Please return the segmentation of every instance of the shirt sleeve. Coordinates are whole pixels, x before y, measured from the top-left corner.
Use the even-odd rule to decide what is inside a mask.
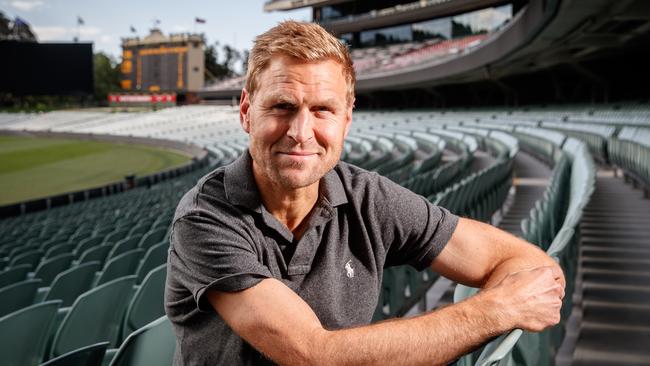
[[[407,264],[419,270],[429,267],[438,254],[442,251],[452,235],[458,222],[458,217],[447,210],[431,203],[423,197],[385,178],[380,176],[378,182],[379,190],[383,199],[377,200],[377,211],[383,213],[383,220],[384,243],[387,248],[386,267]]]
[[[239,231],[214,218],[197,215],[180,217],[174,224],[171,236],[171,246],[169,257],[171,273],[180,284],[191,292],[200,311],[213,311],[205,295],[208,290],[214,290],[228,292],[234,292],[250,288],[266,278],[272,277],[270,271],[260,261],[254,247],[251,243],[253,239],[243,230]]]

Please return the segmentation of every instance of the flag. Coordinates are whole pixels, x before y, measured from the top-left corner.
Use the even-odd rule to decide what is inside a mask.
[[[199,24],[205,24],[206,22],[206,20],[202,18],[196,17],[195,18],[195,22]]]
[[[130,26],[130,31],[133,33],[137,33],[137,32],[134,26]]]
[[[77,18],[77,24],[80,25],[80,26],[85,24],[84,20],[79,16]]]

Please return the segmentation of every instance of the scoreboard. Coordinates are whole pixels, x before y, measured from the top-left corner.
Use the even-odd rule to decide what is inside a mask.
[[[153,30],[151,35],[142,40],[136,39],[127,39],[123,41],[123,48],[121,70],[122,76],[121,85],[123,90],[137,92],[177,92],[196,91],[203,87],[204,58],[202,37],[201,36],[184,34],[165,37],[158,30]]]
[[[0,41],[0,92],[16,95],[86,95],[93,94],[94,90],[93,56],[92,43],[43,43],[8,41]]]

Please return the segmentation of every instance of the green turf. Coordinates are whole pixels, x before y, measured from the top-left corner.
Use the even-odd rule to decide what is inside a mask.
[[[141,176],[184,164],[189,161],[190,157],[173,151],[138,145],[64,139],[5,136],[0,136],[0,205],[4,205],[52,195],[95,187],[122,180],[126,175],[133,174]]]

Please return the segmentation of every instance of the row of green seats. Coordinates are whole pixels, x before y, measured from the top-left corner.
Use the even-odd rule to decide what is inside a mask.
[[[583,212],[595,188],[596,167],[585,143],[569,138],[564,141],[561,149],[547,149],[547,159],[555,162],[553,173],[543,199],[531,211],[530,218],[524,223],[526,238],[542,248],[561,265],[567,280],[566,295],[561,312],[561,323],[540,333],[531,333],[516,329],[495,339],[474,353],[463,356],[457,364],[464,366],[475,365],[485,366],[492,365],[551,365],[553,358],[564,337],[566,322],[571,312],[571,303],[577,264],[577,246],[579,238],[579,223]],[[475,294],[478,290],[461,285],[457,285],[453,300],[457,302]],[[560,217],[550,217],[556,215]]]
[[[650,187],[650,128],[632,127],[624,127],[619,133],[618,138],[610,138],[608,143],[610,159],[613,164],[623,169],[645,184],[646,187]]]

